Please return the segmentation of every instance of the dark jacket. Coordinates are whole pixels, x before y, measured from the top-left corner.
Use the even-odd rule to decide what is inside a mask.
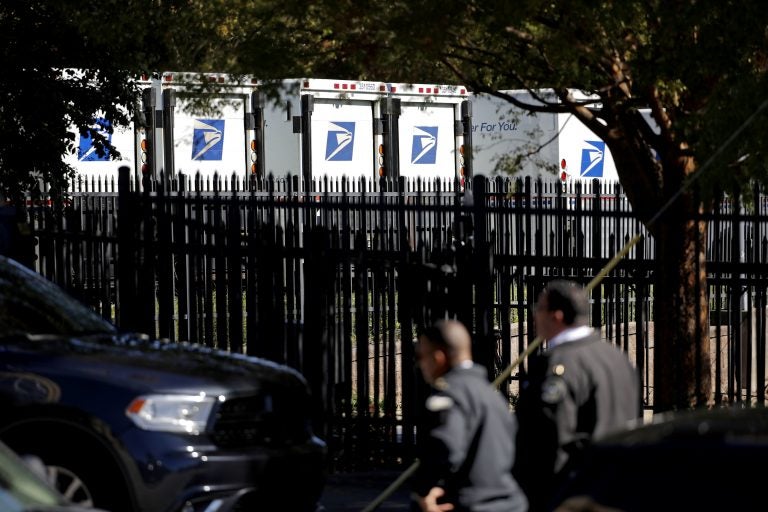
[[[593,334],[585,338],[565,343],[531,358],[528,372],[522,382],[516,414],[519,427],[514,475],[528,496],[532,511],[549,510],[553,505],[553,495],[564,480],[578,468],[585,450],[593,440],[626,427],[641,414],[640,378],[625,353]]]
[[[527,501],[511,474],[514,457],[516,425],[507,403],[489,382],[484,368],[475,364],[470,368],[454,368],[435,382],[434,393],[426,400],[425,431],[420,437],[419,449],[421,462],[413,480],[413,490],[423,497],[434,485],[446,488],[446,501],[454,504],[457,511],[487,512],[514,512],[527,510]]]

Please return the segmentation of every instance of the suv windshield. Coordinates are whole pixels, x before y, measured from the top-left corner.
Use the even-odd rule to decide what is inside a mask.
[[[39,274],[10,259],[0,256],[0,337],[5,337],[23,334],[39,334],[78,335],[100,333],[111,334],[116,332],[114,326],[85,306],[69,296],[58,287]]]

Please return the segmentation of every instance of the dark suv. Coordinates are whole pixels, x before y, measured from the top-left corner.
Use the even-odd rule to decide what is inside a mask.
[[[252,502],[258,504],[258,510],[315,511],[324,485],[326,445],[312,433],[309,418],[309,390],[303,377],[291,368],[263,360],[185,343],[161,342],[133,333],[123,333],[37,273],[9,259],[0,256],[0,406],[0,438],[18,453],[35,455],[44,461],[51,483],[72,502],[113,511],[199,512],[244,488],[253,489]]]

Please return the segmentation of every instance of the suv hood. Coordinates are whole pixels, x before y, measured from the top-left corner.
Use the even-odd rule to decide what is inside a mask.
[[[263,359],[224,351],[197,344],[169,342],[148,339],[145,335],[133,333],[116,334],[99,333],[75,337],[67,337],[55,335],[27,335],[4,340],[0,353],[14,353],[17,358],[25,359],[24,354],[34,353],[34,360],[39,362],[41,374],[59,373],[67,375],[75,366],[79,375],[88,374],[101,381],[116,381],[124,385],[129,382],[140,391],[144,388],[156,391],[171,391],[175,388],[203,387],[212,391],[224,383],[229,391],[252,390],[257,382],[277,382],[287,387],[299,386],[306,387],[306,382],[300,373],[288,367]],[[168,384],[169,380],[163,376],[174,374],[173,384]]]

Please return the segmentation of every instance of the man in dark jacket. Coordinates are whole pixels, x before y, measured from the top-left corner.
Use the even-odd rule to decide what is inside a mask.
[[[530,359],[527,375],[523,377],[516,413],[519,426],[514,474],[528,497],[532,512],[552,509],[555,492],[579,466],[585,450],[592,440],[627,427],[641,416],[641,399],[638,374],[625,354],[616,347],[600,339],[600,335],[587,325],[589,302],[584,289],[572,282],[558,280],[549,283],[538,298],[535,312],[536,334],[546,339],[546,350]]]
[[[426,401],[426,419],[420,445],[420,464],[413,478],[414,497],[423,512],[435,512],[449,510],[470,512],[521,512],[527,510],[527,501],[511,473],[515,447],[514,442],[516,426],[508,405],[501,395],[489,383],[485,368],[472,363],[470,334],[460,322],[447,320],[438,322],[420,334],[416,352],[420,368],[425,380],[433,387],[433,392]]]

